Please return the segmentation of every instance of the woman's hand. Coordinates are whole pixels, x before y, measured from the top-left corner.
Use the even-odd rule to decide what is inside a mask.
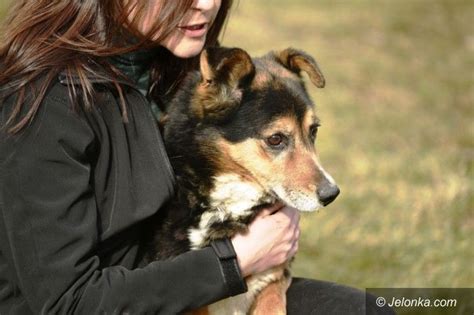
[[[264,209],[250,225],[247,233],[243,234],[238,234],[231,239],[234,247],[242,274],[244,277],[264,271],[283,263],[295,255],[298,249],[298,241],[300,232],[299,225],[299,214],[298,210],[281,204],[276,204],[268,208]]]

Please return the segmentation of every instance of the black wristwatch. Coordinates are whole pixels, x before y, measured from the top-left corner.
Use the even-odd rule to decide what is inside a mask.
[[[222,239],[218,239],[211,242],[211,246],[215,252],[221,263],[222,270],[224,277],[229,289],[230,296],[238,295],[247,291],[247,287],[246,283],[241,274],[240,268],[238,264],[237,257],[235,251],[231,242],[227,237]]]

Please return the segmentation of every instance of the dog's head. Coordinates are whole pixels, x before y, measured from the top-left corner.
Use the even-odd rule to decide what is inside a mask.
[[[206,159],[210,164],[212,181],[209,194],[217,207],[222,202],[241,203],[234,211],[241,211],[248,206],[243,200],[250,200],[254,203],[279,200],[302,211],[313,211],[332,202],[340,192],[330,175],[324,170],[319,161],[315,143],[319,126],[319,120],[314,110],[314,106],[305,88],[301,73],[305,71],[313,84],[320,88],[324,86],[325,80],[314,59],[302,51],[289,48],[279,52],[272,52],[261,58],[252,59],[245,51],[237,48],[212,48],[203,52],[200,61],[200,73],[189,80],[178,100],[188,104],[189,108],[175,109],[175,116],[181,117],[181,128],[188,128],[192,134],[188,135],[196,145],[194,151],[197,169],[199,160]],[[165,132],[165,138],[184,135],[170,135],[178,130]],[[182,150],[194,150],[182,143]]]

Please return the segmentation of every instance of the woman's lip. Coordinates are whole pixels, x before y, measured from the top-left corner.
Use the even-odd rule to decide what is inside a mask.
[[[201,23],[199,24],[195,24],[183,26],[179,26],[178,28],[188,37],[201,37],[207,33],[208,27],[208,23]]]

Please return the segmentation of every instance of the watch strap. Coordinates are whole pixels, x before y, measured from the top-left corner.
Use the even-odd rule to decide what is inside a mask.
[[[229,238],[224,238],[211,241],[211,246],[219,259],[221,264],[221,266],[225,281],[228,285],[229,291],[230,296],[238,295],[247,291],[247,287],[246,283],[241,274],[240,268],[238,264],[237,257],[233,246]]]

